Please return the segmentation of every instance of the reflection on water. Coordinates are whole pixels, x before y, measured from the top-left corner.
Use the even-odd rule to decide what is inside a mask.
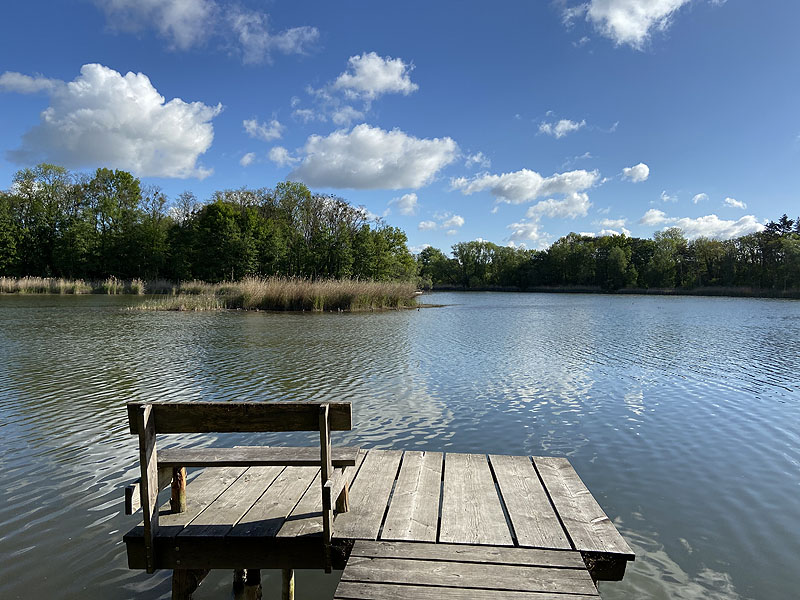
[[[137,519],[122,514],[122,487],[136,476],[136,441],[127,433],[125,400],[344,399],[353,401],[355,429],[334,440],[371,447],[567,456],[639,555],[623,582],[601,585],[603,598],[768,599],[793,597],[800,583],[795,563],[800,553],[800,536],[792,534],[800,520],[800,302],[745,299],[488,294],[436,294],[444,308],[374,314],[144,313],[123,309],[138,299],[107,297],[0,297],[0,598],[46,596],[84,598],[169,597],[168,573],[149,576],[127,570],[122,535]],[[305,571],[298,576],[298,598],[331,598],[336,578]],[[252,434],[202,440],[206,443],[313,442],[312,435]],[[196,598],[226,597],[231,582],[228,572],[207,578]],[[277,589],[280,580],[265,572],[265,587]]]

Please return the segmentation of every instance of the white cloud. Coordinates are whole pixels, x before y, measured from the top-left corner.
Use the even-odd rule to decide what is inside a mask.
[[[458,145],[450,138],[421,139],[409,135],[398,129],[387,131],[363,123],[350,130],[338,130],[325,137],[314,135],[309,137],[303,149],[305,156],[301,164],[288,176],[292,179],[299,180],[311,186],[362,189],[383,189],[418,188],[428,184],[441,169],[454,161],[458,153]]]
[[[666,203],[667,202],[677,202],[678,199],[677,196],[673,196],[669,194],[668,194],[666,190],[663,190],[660,196],[661,201]]]
[[[563,13],[564,21],[569,26],[577,18],[583,16],[604,36],[614,41],[616,45],[626,44],[636,49],[641,49],[649,39],[653,31],[665,31],[670,25],[673,18],[683,6],[689,4],[692,0],[590,0],[584,4],[566,8]],[[710,0],[716,4],[721,4],[720,0]]]
[[[693,218],[670,218],[662,211],[655,209],[649,209],[639,221],[640,224],[648,226],[665,225],[671,227],[677,227],[682,230],[688,239],[695,239],[699,237],[704,237],[716,239],[728,239],[763,230],[764,226],[752,215],[748,215],[736,220],[723,220],[714,214]]]
[[[269,141],[280,138],[285,127],[274,118],[268,123],[261,123],[254,119],[242,121],[244,128],[248,135],[254,138]]]
[[[348,61],[348,70],[340,74],[333,84],[332,88],[343,90],[348,96],[371,100],[387,93],[399,93],[407,95],[417,90],[419,86],[410,80],[410,73],[413,69],[413,65],[405,63],[401,58],[381,57],[375,52],[365,53],[359,56],[351,56]]]
[[[604,219],[595,223],[603,228],[616,229],[623,229],[626,224],[627,220],[623,218],[621,219]]]
[[[318,113],[313,110],[309,109],[297,109],[293,111],[292,116],[297,119],[301,120],[305,123],[316,120],[324,122],[328,119],[324,114]]]
[[[331,116],[333,123],[339,126],[349,126],[353,121],[361,119],[364,117],[364,113],[348,105],[345,105],[335,110]]]
[[[445,235],[450,236],[454,236],[458,234],[458,232],[456,229],[453,229],[446,231]]]
[[[437,229],[437,223],[434,221],[426,220],[428,221],[421,221],[418,225],[418,229],[421,230],[433,230]]]
[[[293,165],[297,163],[299,159],[292,156],[287,149],[281,146],[276,146],[271,148],[268,154],[269,159],[273,162],[282,167]]]
[[[130,31],[140,31],[146,28],[154,28],[174,49],[185,50],[204,44],[214,37],[220,37],[228,47],[235,39],[244,63],[270,62],[271,53],[276,51],[286,54],[302,54],[320,37],[316,27],[302,26],[271,33],[268,24],[269,18],[267,14],[248,10],[238,6],[232,6],[213,0],[95,0],[95,4],[105,11],[109,28]]]
[[[708,195],[704,193],[698,193],[692,198],[692,202],[695,204],[706,201],[710,198],[709,197]]]
[[[222,106],[208,106],[200,102],[187,103],[177,97],[166,103],[145,74],[129,72],[125,75],[99,64],[87,64],[82,67],[80,74],[74,81],[50,87],[50,106],[42,112],[40,123],[23,135],[21,148],[6,153],[10,160],[22,164],[49,161],[69,168],[100,165],[128,170],[140,176],[169,177],[205,177],[212,172],[197,165],[198,157],[208,150],[213,140],[213,128],[211,120],[221,112]]]
[[[545,246],[550,236],[542,231],[538,221],[521,221],[507,226],[507,229],[511,230],[509,238],[509,242],[523,242],[527,245],[529,243],[539,248]]]
[[[64,83],[58,80],[50,79],[40,76],[33,77],[17,72],[5,71],[0,77],[0,90],[4,91],[22,93],[36,93],[42,91],[51,91]]]
[[[544,122],[539,125],[539,132],[555,137],[557,139],[563,138],[568,134],[579,130],[586,126],[586,121],[577,122],[566,119],[562,119],[557,122],[552,123]]]
[[[623,168],[623,176],[635,183],[646,181],[649,177],[650,171],[649,167],[644,163],[640,163],[634,166]]]
[[[465,222],[464,218],[459,215],[453,215],[447,219],[441,224],[441,228],[446,229],[459,228],[463,226]]]
[[[460,190],[464,195],[470,195],[477,192],[487,190],[500,201],[513,204],[517,204],[531,201],[543,196],[554,194],[573,194],[587,189],[596,184],[599,178],[598,171],[577,170],[561,173],[557,173],[544,179],[539,173],[528,169],[523,169],[518,171],[499,175],[485,174],[470,178],[457,178],[451,180],[451,188]]]
[[[724,204],[728,207],[730,207],[744,210],[748,206],[743,202],[727,196],[724,200]]]
[[[476,154],[468,156],[465,162],[465,167],[470,168],[477,165],[483,168],[491,168],[491,160],[487,157],[481,152],[474,153]]]
[[[416,255],[420,253],[425,249],[429,247],[431,247],[431,245],[426,243],[420,244],[422,245],[409,246],[409,250],[412,254]]]
[[[643,216],[639,221],[640,224],[648,226],[658,225],[664,223],[668,221],[667,215],[663,211],[656,209],[649,209]]]
[[[268,25],[268,18],[266,14],[239,8],[227,8],[227,22],[240,43],[243,62],[247,64],[255,64],[271,61],[271,52],[276,51],[286,54],[305,54],[307,50],[319,37],[319,32],[316,27],[304,26],[291,28],[275,33],[270,33]]]
[[[550,199],[541,201],[529,208],[526,213],[526,218],[541,218],[543,215],[551,218],[574,218],[585,216],[592,204],[589,200],[588,194],[581,192],[574,192],[566,195],[562,200]]]
[[[253,152],[249,152],[242,156],[239,162],[241,166],[246,167],[253,163],[257,155]]]
[[[397,208],[398,212],[402,215],[412,216],[417,214],[418,198],[415,193],[409,193],[397,198],[394,198],[388,203],[389,207],[393,206]]]

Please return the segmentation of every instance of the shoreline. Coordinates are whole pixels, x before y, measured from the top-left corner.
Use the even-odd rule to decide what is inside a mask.
[[[775,290],[767,288],[727,287],[702,287],[689,289],[673,288],[625,288],[613,291],[591,286],[549,286],[526,288],[495,286],[489,286],[473,288],[465,288],[458,286],[435,286],[425,292],[495,292],[528,293],[579,294],[618,295],[682,296],[719,297],[762,298],[783,299],[800,299],[800,290]]]

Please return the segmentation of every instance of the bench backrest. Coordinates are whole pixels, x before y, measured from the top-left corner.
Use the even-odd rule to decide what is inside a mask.
[[[190,403],[168,402],[132,402],[127,405],[131,433],[138,434],[141,410],[146,404],[151,407],[155,433],[202,433],[320,431],[320,407],[328,404],[330,431],[344,431],[352,429],[352,410],[350,402],[202,402]]]

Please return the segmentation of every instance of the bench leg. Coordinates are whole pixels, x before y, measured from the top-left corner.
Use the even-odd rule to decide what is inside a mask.
[[[293,569],[282,569],[282,600],[294,600],[295,582]]]
[[[170,508],[172,513],[178,513],[186,511],[186,469],[183,467],[175,467],[172,474],[171,489]]]
[[[233,596],[234,600],[261,600],[262,596],[262,592],[260,572],[258,569],[243,569],[234,571],[233,586]]]
[[[202,581],[208,573],[208,570],[174,569],[172,576],[172,600],[191,600],[193,592],[196,591]]]

